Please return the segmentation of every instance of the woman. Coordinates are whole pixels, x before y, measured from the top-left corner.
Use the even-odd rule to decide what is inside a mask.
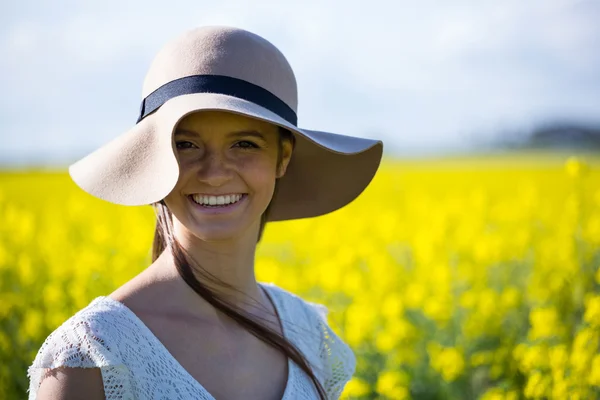
[[[144,82],[143,99],[136,126],[68,168],[71,176],[78,185],[93,196],[121,205],[153,205],[158,215],[151,266],[109,295],[98,297],[49,335],[28,371],[30,399],[315,399],[338,398],[356,368],[352,351],[327,325],[325,306],[308,302],[274,285],[256,282],[254,271],[255,251],[266,222],[318,216],[341,208],[359,195],[368,186],[380,164],[383,144],[379,141],[297,128],[297,91],[294,73],[283,55],[268,41],[248,31],[227,27],[205,27],[191,30],[167,44],[155,58]]]

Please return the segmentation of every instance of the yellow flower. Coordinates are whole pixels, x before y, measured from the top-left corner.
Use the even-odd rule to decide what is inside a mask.
[[[21,282],[27,286],[32,284],[36,280],[36,275],[35,268],[29,255],[23,252],[19,257],[18,262],[17,269],[20,275]]]
[[[61,306],[60,301],[64,298],[65,292],[57,285],[47,285],[43,290],[42,294],[44,299],[45,304],[47,304],[49,308],[57,307]]]
[[[484,394],[479,400],[518,400],[519,397],[517,392],[512,390],[506,391],[502,389],[496,388],[492,388],[487,391]]]
[[[256,270],[257,279],[264,282],[274,282],[278,281],[281,270],[279,263],[274,259],[265,257],[261,259],[257,266],[257,272]]]
[[[459,301],[462,308],[471,309],[477,304],[477,298],[476,293],[472,290],[468,290],[462,294]]]
[[[423,313],[431,319],[437,322],[441,325],[444,325],[452,316],[451,300],[447,298],[441,296],[439,297],[434,297],[428,298],[425,302],[423,306]]]
[[[410,398],[410,393],[408,389],[405,385],[408,383],[408,379],[406,375],[399,371],[386,371],[379,375],[376,385],[376,391],[380,394],[389,398],[401,400]]]
[[[591,364],[590,373],[588,379],[589,384],[595,386],[600,387],[600,355],[595,355],[593,359]]]
[[[38,310],[30,310],[24,315],[24,319],[21,326],[22,337],[34,338],[38,337],[42,332],[43,327],[44,323],[44,319],[42,313]]]
[[[494,316],[498,311],[499,297],[497,292],[492,289],[487,288],[480,293],[478,301],[477,306],[478,313],[483,316],[490,317]]]
[[[445,348],[440,346],[436,343],[430,343],[427,350],[429,354],[431,367],[436,371],[441,374],[443,379],[448,382],[451,382],[457,379],[462,373],[465,367],[465,362],[464,357],[461,351],[454,347],[447,347]]]
[[[561,324],[560,318],[557,311],[554,307],[547,307],[545,308],[540,308],[532,310],[530,314],[531,329],[529,333],[530,340],[549,338],[562,335],[563,331]]]
[[[364,339],[372,334],[373,324],[376,315],[373,312],[372,306],[356,302],[349,306],[346,313],[347,316],[346,321],[346,338],[351,346],[358,346]]]
[[[569,358],[569,353],[568,353],[566,345],[562,344],[554,347],[550,348],[549,353],[549,362],[550,366],[553,371],[560,371],[564,370],[567,366]]]
[[[585,304],[585,311],[584,320],[594,327],[600,327],[600,295],[595,295],[586,299]]]
[[[366,395],[370,393],[370,385],[366,381],[358,377],[353,377],[345,386],[341,398],[345,398],[353,396],[362,396]]]
[[[517,308],[520,304],[521,298],[521,294],[519,290],[514,286],[510,286],[503,290],[501,294],[500,302],[503,308],[508,310]]]
[[[386,353],[397,347],[400,342],[413,338],[415,329],[409,322],[403,319],[398,319],[389,322],[386,329],[378,334],[375,342],[376,346],[382,353]]]
[[[589,167],[582,159],[578,157],[572,156],[567,159],[565,163],[565,170],[568,175],[572,177],[577,177],[581,176],[586,173]]]
[[[529,347],[525,346],[520,361],[520,367],[522,371],[526,373],[534,370],[544,368],[548,366],[548,359],[547,348],[542,345],[534,345]]]
[[[492,388],[487,391],[484,394],[481,398],[481,400],[503,400],[505,399],[504,392],[503,390],[496,388]]]
[[[385,298],[381,306],[381,311],[382,315],[392,320],[398,318],[403,310],[403,306],[401,297],[399,293],[390,292]]]
[[[302,297],[328,306],[331,325],[356,353],[362,371],[385,371],[378,377],[369,372],[346,384],[345,397],[410,398],[409,387],[427,385],[434,397],[443,397],[442,390],[456,391],[460,378],[471,381],[487,370],[486,389],[478,387],[472,398],[515,400],[524,397],[526,387],[529,398],[568,399],[591,399],[599,389],[600,294],[596,290],[600,277],[600,156],[587,163],[577,156],[548,168],[529,168],[523,159],[500,158],[490,170],[489,157],[468,160],[382,161],[382,167],[367,190],[345,208],[319,217],[268,224],[256,254],[256,279],[274,283]],[[74,185],[67,173],[4,173],[0,177],[0,328],[0,398],[16,398],[21,395],[3,390],[22,379],[22,371],[8,366],[29,364],[46,335],[96,296],[110,293],[148,266],[156,216],[150,207],[120,207],[91,197]],[[479,343],[485,344],[485,351],[463,355],[463,348],[478,348]],[[523,373],[526,383],[513,379],[515,373]],[[572,339],[565,333],[582,326]],[[569,315],[563,315],[562,305],[569,303]],[[449,339],[455,340],[456,347],[444,347]],[[497,386],[508,381],[515,387]],[[428,368],[432,374],[422,378]]]
[[[524,393],[527,398],[536,399],[541,399],[548,395],[550,390],[550,377],[544,375],[538,372],[534,372],[533,374],[529,376],[525,388]]]
[[[9,252],[8,251],[3,245],[4,244],[0,242],[0,270],[1,270],[8,267]]]
[[[422,304],[426,294],[426,290],[424,286],[418,283],[412,283],[408,285],[405,294],[405,303],[407,307],[412,308],[419,308]]]
[[[582,375],[587,374],[593,356],[598,349],[598,334],[593,330],[589,328],[584,328],[576,334],[575,338],[570,356],[570,365],[577,374]]]
[[[565,399],[566,399],[569,393],[569,386],[567,381],[563,380],[554,380],[552,388],[552,399],[560,400]]]

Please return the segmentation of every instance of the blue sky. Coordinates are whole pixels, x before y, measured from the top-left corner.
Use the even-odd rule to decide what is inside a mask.
[[[305,128],[384,139],[388,153],[417,154],[425,149],[457,150],[486,140],[499,132],[530,128],[541,122],[566,119],[600,124],[600,0],[465,1],[269,1],[127,1],[107,0],[44,2],[24,1],[4,3],[0,15],[0,128],[0,163],[54,162],[62,165],[73,161],[127,130],[137,119],[143,78],[155,53],[166,42],[183,31],[201,25],[232,25],[256,32],[278,46],[292,64],[299,86],[299,125]]]

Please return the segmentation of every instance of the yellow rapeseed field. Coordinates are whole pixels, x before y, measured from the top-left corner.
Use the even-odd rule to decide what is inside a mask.
[[[352,347],[359,361],[354,379],[345,388],[345,398],[436,399],[600,399],[600,157],[524,154],[471,158],[401,161],[386,159],[374,181],[361,197],[342,210],[317,218],[268,224],[257,254],[257,279],[275,284],[330,308],[329,321],[334,330]],[[26,370],[47,334],[96,297],[110,293],[149,264],[155,214],[150,207],[119,207],[93,198],[76,187],[65,172],[0,172],[0,399],[23,399],[28,385]]]

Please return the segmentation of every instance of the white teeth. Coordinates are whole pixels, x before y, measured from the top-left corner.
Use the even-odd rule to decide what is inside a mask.
[[[234,195],[220,196],[206,196],[195,194],[192,197],[195,202],[202,205],[225,205],[237,202],[243,197],[239,194]]]

